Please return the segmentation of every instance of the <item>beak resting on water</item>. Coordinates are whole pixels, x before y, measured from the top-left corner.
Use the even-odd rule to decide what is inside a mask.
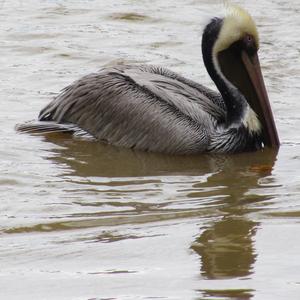
[[[277,131],[274,120],[268,96],[264,82],[257,53],[256,52],[250,56],[247,52],[243,50],[241,54],[241,59],[247,72],[253,87],[253,91],[255,94],[250,104],[256,112],[263,127],[263,131],[264,141],[265,145],[274,148],[278,148],[280,144]]]

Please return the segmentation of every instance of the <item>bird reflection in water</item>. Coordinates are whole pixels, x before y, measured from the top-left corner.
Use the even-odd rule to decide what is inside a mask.
[[[201,228],[201,235],[192,243],[191,248],[200,256],[201,264],[201,275],[208,280],[237,279],[241,278],[245,279],[252,274],[257,255],[255,249],[255,235],[260,225],[260,223],[251,219],[251,214],[261,209],[252,204],[259,203],[260,208],[266,205],[271,196],[262,194],[258,191],[261,186],[260,182],[270,176],[276,160],[277,151],[268,150],[255,155],[240,155],[227,160],[222,171],[210,177],[205,184],[201,184],[201,186],[212,187],[218,185],[222,182],[224,187],[219,193],[223,195],[227,195],[226,199],[222,199],[219,208],[220,212],[218,217],[208,222],[205,226]],[[252,298],[252,289],[244,288],[246,289],[203,289],[200,291],[203,296],[209,297],[237,299],[248,299]],[[191,195],[195,197],[198,195]]]
[[[168,175],[204,175],[209,173],[218,171],[220,163],[218,159],[208,154],[202,154],[199,160],[199,156],[172,156],[156,153],[148,153],[140,151],[135,151],[95,142],[95,141],[78,140],[67,134],[61,133],[55,134],[51,133],[43,136],[44,140],[50,142],[55,145],[54,150],[48,152],[46,158],[58,164],[66,166],[72,176],[89,177],[133,177]]]
[[[124,184],[128,184],[132,181],[143,178],[147,183],[156,181],[161,183],[161,177],[175,176],[176,179],[191,176],[191,181],[195,182],[195,178],[203,179],[196,183],[192,183],[193,188],[189,190],[186,196],[189,199],[194,199],[201,207],[201,201],[206,203],[198,210],[192,208],[190,213],[176,215],[166,202],[161,209],[150,209],[147,214],[152,213],[161,216],[156,219],[148,219],[145,215],[144,223],[160,220],[166,220],[163,215],[171,210],[174,219],[199,217],[203,225],[203,217],[207,217],[208,221],[200,228],[201,232],[200,236],[191,244],[191,248],[199,255],[201,263],[201,277],[211,281],[226,279],[245,279],[252,274],[256,259],[255,242],[255,235],[260,223],[252,218],[259,210],[270,204],[271,197],[269,193],[260,192],[260,188],[267,189],[262,182],[272,183],[272,171],[274,167],[278,151],[271,149],[266,149],[253,153],[243,153],[235,155],[207,155],[185,156],[172,156],[128,150],[92,142],[77,140],[71,137],[50,134],[43,137],[49,142],[58,146],[52,152],[48,152],[48,159],[59,165],[63,165],[70,171],[61,175],[68,175],[68,180],[76,182],[80,178],[92,178],[96,180],[93,184],[101,184],[95,178],[105,177],[108,185],[111,179],[113,185],[115,177],[124,177]],[[200,291],[204,297],[243,299],[251,299],[253,292],[249,289],[202,289]],[[135,214],[141,214],[137,210]],[[127,219],[129,225],[131,220]]]

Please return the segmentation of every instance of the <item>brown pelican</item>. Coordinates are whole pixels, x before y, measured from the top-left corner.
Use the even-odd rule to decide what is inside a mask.
[[[85,76],[64,89],[61,93],[39,113],[39,122],[19,126],[20,130],[32,132],[53,132],[57,131],[84,132],[99,140],[111,144],[140,150],[176,154],[188,154],[205,152],[228,153],[257,150],[266,146],[279,148],[279,141],[271,109],[260,68],[258,57],[259,40],[256,25],[247,11],[237,6],[230,6],[225,18],[213,18],[204,30],[202,40],[202,51],[205,67],[220,93],[214,91],[164,68],[151,65],[126,65],[104,68],[98,72]]]

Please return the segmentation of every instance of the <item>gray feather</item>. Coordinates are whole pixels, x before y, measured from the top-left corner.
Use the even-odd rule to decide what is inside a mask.
[[[129,66],[123,65],[104,69],[84,77],[67,87],[51,102],[40,112],[39,121],[22,124],[17,126],[18,131],[33,133],[40,133],[67,132],[79,137],[94,138],[110,144],[139,150],[177,154],[188,154],[205,152],[226,153],[259,149],[262,147],[260,138],[246,128],[242,122],[227,124],[227,111],[223,98],[217,93],[164,68],[148,65]]]
[[[169,70],[154,66],[142,65],[138,66],[121,66],[103,69],[98,72],[85,76],[63,90],[61,94],[57,97],[40,112],[39,121],[53,121],[63,124],[74,124],[98,139],[114,145],[150,151],[181,154],[195,153],[207,151],[212,133],[217,124],[226,118],[226,113],[222,99],[218,94],[196,83],[186,79]]]

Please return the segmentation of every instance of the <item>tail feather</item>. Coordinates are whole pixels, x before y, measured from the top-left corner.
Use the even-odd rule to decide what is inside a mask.
[[[81,130],[79,127],[72,124],[61,124],[51,121],[46,121],[48,122],[42,121],[43,122],[37,121],[30,121],[28,122],[16,125],[16,130],[21,132],[32,133],[49,133],[66,132],[73,133],[79,130]]]
[[[29,121],[29,122],[18,124],[15,127],[17,131],[32,134],[37,134],[68,133],[73,135],[74,137],[86,140],[96,140],[96,138],[84,130],[79,127],[75,125],[70,123],[64,124],[57,123],[53,121]]]

